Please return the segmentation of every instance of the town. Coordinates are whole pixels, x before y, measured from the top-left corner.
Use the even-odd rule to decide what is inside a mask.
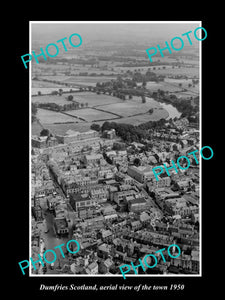
[[[182,250],[181,256],[176,259],[167,258],[167,263],[159,263],[155,269],[158,273],[182,271],[195,274],[199,272],[199,167],[194,158],[190,158],[191,164],[188,170],[180,171],[178,175],[174,170],[169,178],[164,172],[158,182],[155,177],[151,167],[196,150],[199,144],[198,131],[188,126],[186,118],[173,122],[166,122],[164,126],[173,127],[173,136],[169,135],[166,129],[154,130],[155,138],[152,149],[144,150],[146,145],[134,142],[126,145],[117,135],[115,129],[105,130],[101,132],[92,130],[84,133],[69,131],[63,136],[57,135],[52,137],[48,135],[32,138],[32,250],[38,253],[37,249],[51,248],[49,242],[53,243],[60,238],[72,238],[77,240],[81,246],[81,250],[75,255],[68,254],[68,262],[63,265],[59,258],[51,271],[55,270],[59,273],[66,270],[75,274],[105,274],[109,272],[113,274],[118,274],[120,264],[135,262],[142,255],[154,252],[175,242]],[[178,135],[180,129],[182,123],[183,135]],[[39,272],[49,271],[40,266]]]
[[[48,249],[52,249],[71,240],[76,240],[80,246],[79,251],[63,251],[65,258],[58,255],[54,263],[29,265],[31,276],[40,275],[65,274],[70,275],[123,276],[119,268],[125,265],[134,265],[125,276],[164,275],[176,274],[185,275],[198,275],[201,271],[200,235],[201,231],[200,166],[199,168],[200,153],[199,70],[199,42],[186,49],[162,58],[156,55],[157,60],[151,64],[146,53],[147,38],[136,33],[137,45],[131,44],[129,39],[125,40],[122,32],[129,33],[130,24],[116,24],[116,35],[112,29],[115,24],[103,24],[110,39],[108,43],[103,43],[101,39],[101,24],[89,24],[90,40],[83,30],[82,24],[76,24],[76,32],[80,32],[83,40],[82,47],[66,52],[46,61],[40,57],[39,64],[32,64],[31,125],[30,174],[31,250],[32,261],[38,261]],[[144,257],[157,253],[163,248],[167,248],[171,245],[178,245],[181,254],[175,258],[164,252],[165,260],[161,255],[157,255],[157,266],[144,269],[139,266]],[[179,157],[180,170],[170,169],[170,176],[165,172],[159,172],[156,177],[152,169],[163,165],[169,167],[172,161],[177,161]],[[33,50],[40,49],[40,35],[38,30],[37,40],[33,34]],[[185,28],[180,28],[181,33],[197,27],[187,23]],[[58,31],[53,40],[57,40],[67,34]],[[92,32],[93,27],[99,34],[99,39],[94,40]],[[191,153],[188,164],[184,157]],[[176,27],[171,33],[179,34]],[[210,157],[204,150],[205,158]],[[152,43],[158,41],[158,34],[156,40],[152,39]],[[160,40],[165,40],[165,34]],[[149,265],[155,264],[149,261]]]

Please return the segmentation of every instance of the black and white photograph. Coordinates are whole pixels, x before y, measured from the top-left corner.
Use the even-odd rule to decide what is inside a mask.
[[[214,186],[211,179],[217,174],[209,169],[215,166],[217,148],[209,130],[215,128],[215,123],[209,116],[208,109],[214,117],[216,108],[211,92],[217,77],[213,77],[209,68],[212,64],[207,46],[212,42],[212,28],[200,18],[178,21],[66,21],[30,20],[23,26],[28,28],[27,46],[18,48],[17,62],[20,66],[18,71],[29,80],[20,87],[29,108],[26,119],[21,121],[30,127],[25,151],[18,164],[27,163],[27,174],[22,179],[26,188],[23,192],[23,217],[18,210],[19,224],[25,237],[20,236],[20,248],[17,254],[17,277],[22,287],[31,281],[35,291],[42,295],[73,295],[85,293],[126,293],[157,295],[168,295],[172,293],[182,295],[192,292],[192,287],[203,286],[209,266],[208,251],[212,235],[210,231],[216,212],[206,210]]]

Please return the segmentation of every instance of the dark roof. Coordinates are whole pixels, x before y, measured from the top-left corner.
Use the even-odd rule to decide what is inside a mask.
[[[143,198],[139,198],[130,200],[129,201],[130,204],[142,203],[146,203],[146,200]]]
[[[59,228],[64,228],[68,227],[68,224],[65,218],[55,218],[54,221],[55,225]]]

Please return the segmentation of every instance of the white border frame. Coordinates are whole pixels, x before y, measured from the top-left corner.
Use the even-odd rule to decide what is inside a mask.
[[[54,24],[65,23],[70,24],[77,23],[86,24],[97,23],[102,24],[106,23],[111,24],[150,24],[148,23],[157,24],[169,23],[190,24],[197,23],[198,27],[202,27],[202,21],[29,21],[29,53],[31,53],[31,25],[35,23],[36,24],[49,23]],[[199,209],[200,239],[199,238],[200,246],[199,244],[200,252],[200,274],[146,274],[131,275],[127,274],[126,277],[161,277],[159,278],[166,277],[202,277],[202,169],[201,160],[199,160],[200,173],[200,190]],[[29,67],[29,125],[30,123],[29,130],[29,255],[31,258],[31,148],[32,150],[31,143],[32,130],[31,115],[31,82],[32,84],[31,76],[31,72],[32,62],[29,62],[30,66]],[[95,278],[100,277],[123,277],[122,274],[110,275],[100,274],[96,275],[78,274],[80,275],[72,274],[47,274],[43,275],[39,274],[31,274],[31,267],[29,267],[29,277],[87,277],[91,277]],[[202,149],[201,131],[202,133],[202,68],[202,46],[200,42],[199,49],[199,84],[200,118],[200,146]],[[148,43],[146,40],[146,50],[148,47]]]

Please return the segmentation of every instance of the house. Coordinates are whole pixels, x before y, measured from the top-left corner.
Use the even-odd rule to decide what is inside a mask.
[[[41,137],[36,136],[32,136],[31,143],[32,147],[38,148],[42,149],[40,148],[45,148],[46,146],[46,144],[47,136],[39,136]]]
[[[138,198],[136,199],[135,199],[128,201],[128,210],[131,212],[140,212],[145,210],[147,205],[147,203],[145,199],[143,198]]]
[[[104,130],[103,133],[103,137],[109,139],[114,139],[116,137],[116,133],[115,129],[110,129],[112,130]]]
[[[114,266],[114,263],[112,259],[110,258],[105,259],[107,260],[101,261],[101,263],[99,265],[99,273],[104,274],[105,274],[109,273],[110,269]]]
[[[87,266],[85,270],[86,270],[87,274],[92,275],[98,274],[98,266],[97,262],[93,262],[91,263]]]
[[[153,171],[152,172],[152,167],[148,166],[138,166],[140,167],[132,166],[128,166],[127,173],[130,176],[136,180],[140,183],[143,183],[155,177]]]
[[[98,186],[96,187],[91,189],[90,191],[90,195],[92,199],[95,199],[95,201],[100,203],[105,202],[106,202],[108,197],[109,197],[109,194],[107,188],[102,186]]]
[[[101,258],[105,259],[108,258],[111,250],[111,246],[105,243],[102,244],[97,247],[97,255]]]
[[[58,235],[67,235],[69,232],[68,223],[65,217],[56,217],[55,219],[54,217],[53,226],[54,230],[57,236]]]
[[[113,214],[104,216],[104,218],[106,222],[110,222],[117,219],[118,217],[117,213],[115,213]]]
[[[108,242],[112,240],[112,232],[113,231],[109,230],[102,229],[101,233],[101,237],[103,241],[104,242]]]
[[[124,201],[125,197],[130,197],[134,198],[137,193],[135,190],[131,189],[132,190],[119,191],[114,193],[113,198],[114,202],[118,204],[118,205],[122,202]]]
[[[72,207],[75,211],[77,211],[83,208],[84,209],[94,206],[96,204],[96,200],[95,199],[91,199],[90,195],[86,194],[72,194],[70,195],[70,199],[69,201]]]
[[[42,209],[40,205],[36,205],[32,207],[32,214],[34,217],[36,221],[42,221],[43,219],[43,214]]]
[[[180,142],[180,143],[182,147],[183,148],[187,148],[188,146],[188,141],[186,139],[182,139]]]
[[[137,230],[141,228],[142,226],[141,222],[139,220],[131,222],[132,231],[133,230]]]
[[[84,162],[86,165],[94,163],[100,163],[100,160],[104,158],[103,157],[102,154],[92,154],[88,155],[85,155]]]
[[[142,212],[140,215],[140,222],[143,224],[149,223],[151,221],[151,217],[145,212]]]

